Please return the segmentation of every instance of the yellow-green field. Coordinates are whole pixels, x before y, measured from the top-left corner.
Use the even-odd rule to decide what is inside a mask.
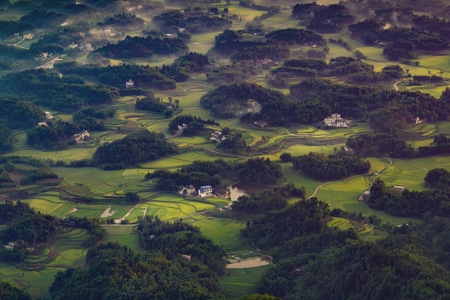
[[[405,218],[395,217],[382,212],[370,208],[365,204],[359,201],[358,198],[368,187],[368,183],[364,176],[356,176],[349,179],[328,183],[320,188],[316,196],[321,200],[327,202],[331,208],[338,208],[350,212],[357,213],[361,213],[365,216],[375,215],[383,221],[392,224],[398,224],[407,223],[411,221],[419,221],[412,218]]]

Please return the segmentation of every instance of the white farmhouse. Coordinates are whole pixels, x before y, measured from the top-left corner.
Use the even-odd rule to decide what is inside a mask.
[[[326,126],[334,127],[338,127],[343,128],[349,127],[352,125],[352,121],[351,120],[347,120],[341,117],[342,116],[338,113],[334,113],[329,116],[325,118],[324,119],[323,121]]]

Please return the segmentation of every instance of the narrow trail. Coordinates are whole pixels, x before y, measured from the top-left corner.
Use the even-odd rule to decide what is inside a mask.
[[[251,156],[246,156],[235,154],[223,152],[218,151],[210,149],[206,149],[199,146],[193,144],[189,144],[189,146],[203,151],[212,153],[216,154],[220,156],[226,156],[238,158],[248,158]]]
[[[136,209],[137,205],[136,205],[132,207],[123,217],[119,219],[115,219],[115,221],[113,221],[117,224],[121,224],[120,223],[123,219],[124,221],[126,217],[127,217]]]
[[[398,80],[400,81],[395,82],[393,86],[396,91],[399,91],[399,89],[397,85],[402,82],[402,80]]]
[[[407,162],[407,163],[423,170],[428,171],[430,170],[420,165],[407,160],[404,161]]]

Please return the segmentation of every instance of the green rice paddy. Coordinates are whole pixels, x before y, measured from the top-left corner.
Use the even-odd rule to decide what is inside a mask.
[[[259,279],[262,275],[264,271],[271,267],[269,266],[264,266],[260,267],[245,269],[228,269],[228,275],[224,277],[220,278],[220,286],[226,290],[231,291],[239,295],[249,294],[256,293],[255,286]]]
[[[328,227],[336,227],[340,229],[341,230],[346,230],[352,228],[353,228],[353,226],[351,222],[347,219],[338,217],[333,217],[327,224]]]
[[[215,218],[210,216],[198,215],[183,220],[200,228],[201,232],[207,237],[213,240],[214,243],[222,247],[227,252],[246,251],[253,250],[253,247],[246,241],[240,237],[240,230],[244,229],[246,225],[245,222],[239,222],[234,220],[222,218]]]
[[[103,227],[103,228],[107,230],[108,234],[106,238],[105,242],[117,242],[120,244],[125,245],[136,253],[142,253],[146,251],[140,246],[139,242],[138,237],[134,230],[134,225],[108,225]]]

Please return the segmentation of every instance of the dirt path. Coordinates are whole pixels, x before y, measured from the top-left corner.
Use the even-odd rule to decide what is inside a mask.
[[[145,209],[143,211],[143,217],[145,217],[147,213],[148,207],[148,205],[146,205]]]
[[[111,211],[111,207],[113,206],[109,205],[101,215],[100,217],[102,218],[106,218],[114,215],[115,211]]]
[[[134,211],[135,208],[136,210],[136,206],[135,206],[131,208],[122,218],[118,219],[117,218],[114,222],[117,224],[118,224],[127,217]]]
[[[407,163],[419,168],[426,171],[428,171],[430,170],[422,166],[415,163],[411,162],[407,160],[404,161],[407,162]]]
[[[61,61],[63,59],[59,57],[56,57],[51,60],[45,63],[44,64],[37,67],[34,69],[52,69],[54,65],[57,61]]]
[[[227,156],[237,158],[248,158],[251,156],[246,156],[235,154],[223,152],[218,151],[209,149],[206,149],[193,144],[188,144],[192,147],[195,148],[200,149],[203,151],[213,153],[222,156]]]
[[[245,260],[238,262],[232,263],[227,265],[226,268],[231,269],[246,268],[250,268],[263,266],[271,264],[271,263],[258,257],[258,258],[251,259]]]
[[[393,86],[396,91],[399,91],[399,89],[397,85],[402,82],[402,80],[398,80],[400,81],[395,82]]]

